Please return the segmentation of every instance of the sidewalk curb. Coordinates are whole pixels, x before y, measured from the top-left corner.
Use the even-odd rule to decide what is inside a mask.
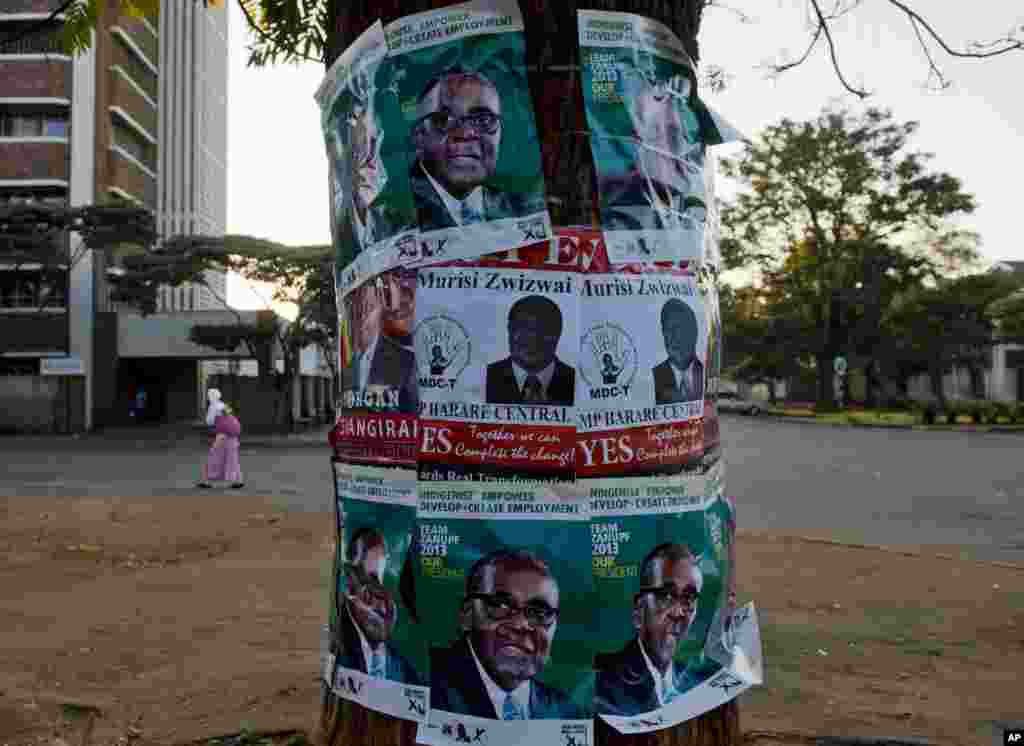
[[[801,743],[810,746],[936,746],[934,741],[909,737],[863,736],[825,736],[799,731],[769,731],[749,730],[743,733],[743,742],[756,744],[760,740],[772,740],[789,744]]]
[[[898,424],[878,423],[874,424],[860,423],[825,422],[813,417],[765,413],[759,418],[782,422],[791,422],[822,427],[893,430],[900,430],[920,432],[960,433],[975,434],[1003,434],[1024,435],[1024,427],[1014,428],[1003,425],[947,425],[931,426],[920,424]]]

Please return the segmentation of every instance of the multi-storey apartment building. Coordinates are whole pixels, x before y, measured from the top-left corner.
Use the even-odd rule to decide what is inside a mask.
[[[104,203],[115,197],[155,210],[161,233],[223,233],[226,220],[226,178],[227,11],[189,2],[165,3],[159,17],[136,18],[121,14],[118,3],[104,3],[91,48],[74,58],[64,53],[60,41],[60,0],[1,0],[0,5],[0,201],[32,200],[72,206]],[[118,327],[116,311],[110,304],[104,258],[87,251],[61,278],[34,276],[31,268],[14,271],[0,263],[0,407],[22,408],[18,421],[71,429],[89,428],[118,404]],[[161,290],[159,310],[174,311],[221,307],[226,279],[221,274],[207,279],[217,292],[191,287]]]
[[[162,235],[224,235],[226,228],[227,210],[226,195],[228,48],[228,11],[224,8],[204,8],[200,2],[164,3],[160,20],[160,112],[158,135],[162,146],[158,158],[158,227]],[[205,277],[206,285],[163,288],[157,303],[160,310],[217,310],[223,308],[226,297],[226,274],[210,272]]]

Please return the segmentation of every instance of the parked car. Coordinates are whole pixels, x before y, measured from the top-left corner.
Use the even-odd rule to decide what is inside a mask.
[[[763,407],[761,403],[745,398],[734,392],[723,391],[719,393],[717,403],[718,412],[736,412],[747,415],[756,416],[763,412]]]

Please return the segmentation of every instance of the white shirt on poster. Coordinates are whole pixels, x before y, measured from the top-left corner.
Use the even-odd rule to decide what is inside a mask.
[[[421,169],[437,193],[441,198],[449,214],[458,226],[463,225],[463,212],[466,207],[484,218],[483,187],[479,186],[473,190],[462,200],[457,199],[441,186],[421,164]]]
[[[553,361],[540,371],[532,374],[527,371],[514,362],[512,364],[517,387],[520,392],[523,392],[526,380],[530,375],[534,375],[540,381],[542,394],[546,399],[548,388],[554,375],[555,365],[555,361]]]
[[[530,719],[530,712],[531,680],[527,679],[515,689],[510,692],[506,692],[493,681],[481,664],[476,654],[471,641],[467,640],[475,664],[499,719],[504,711],[505,701],[508,697],[512,697],[523,714],[525,719]]]
[[[362,651],[368,675],[373,668],[372,663],[374,656],[380,661],[383,670],[387,671],[387,653],[386,646],[381,643],[379,652],[375,652],[370,645],[367,640],[359,625],[351,613],[351,611],[346,603],[346,611],[356,631],[360,641]]]
[[[367,348],[363,352],[358,354],[356,359],[357,373],[357,380],[359,384],[358,391],[362,392],[366,390],[374,356],[379,340],[379,335],[375,335]]]
[[[675,383],[677,389],[685,388],[685,390],[690,392],[694,391],[694,367],[692,363],[684,369],[679,368],[674,362],[671,365]]]
[[[638,640],[642,655],[646,665],[654,680],[657,697],[660,704],[665,706],[666,702],[667,692],[672,691],[678,691],[675,684],[674,671],[674,665],[670,664],[665,674],[657,670],[648,656],[644,647],[642,640]]]

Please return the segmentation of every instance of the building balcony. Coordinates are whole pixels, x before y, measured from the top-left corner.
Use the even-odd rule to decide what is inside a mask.
[[[114,70],[110,72],[111,107],[112,113],[122,113],[131,118],[132,122],[145,130],[152,138],[156,138],[158,133],[158,119],[156,110],[127,79]]]
[[[112,65],[120,69],[137,84],[142,91],[153,101],[158,101],[158,82],[157,73],[151,68],[146,65],[120,40],[112,45]]]
[[[69,181],[70,163],[70,149],[66,138],[37,138],[7,139],[0,138],[0,182],[14,182],[18,181],[64,183],[65,187]]]
[[[135,46],[152,65],[159,67],[159,41],[142,20],[121,15],[111,27],[111,34],[118,35],[117,29],[130,40],[130,44]],[[149,25],[153,25],[151,20]]]
[[[70,100],[72,93],[72,66],[69,60],[54,59],[46,60],[6,60],[0,55],[0,99],[11,98],[17,99],[26,98],[36,98]]]
[[[110,178],[107,187],[107,191],[113,194],[131,199],[151,209],[156,209],[156,177],[153,171],[120,148],[112,145],[109,154],[109,170]]]

